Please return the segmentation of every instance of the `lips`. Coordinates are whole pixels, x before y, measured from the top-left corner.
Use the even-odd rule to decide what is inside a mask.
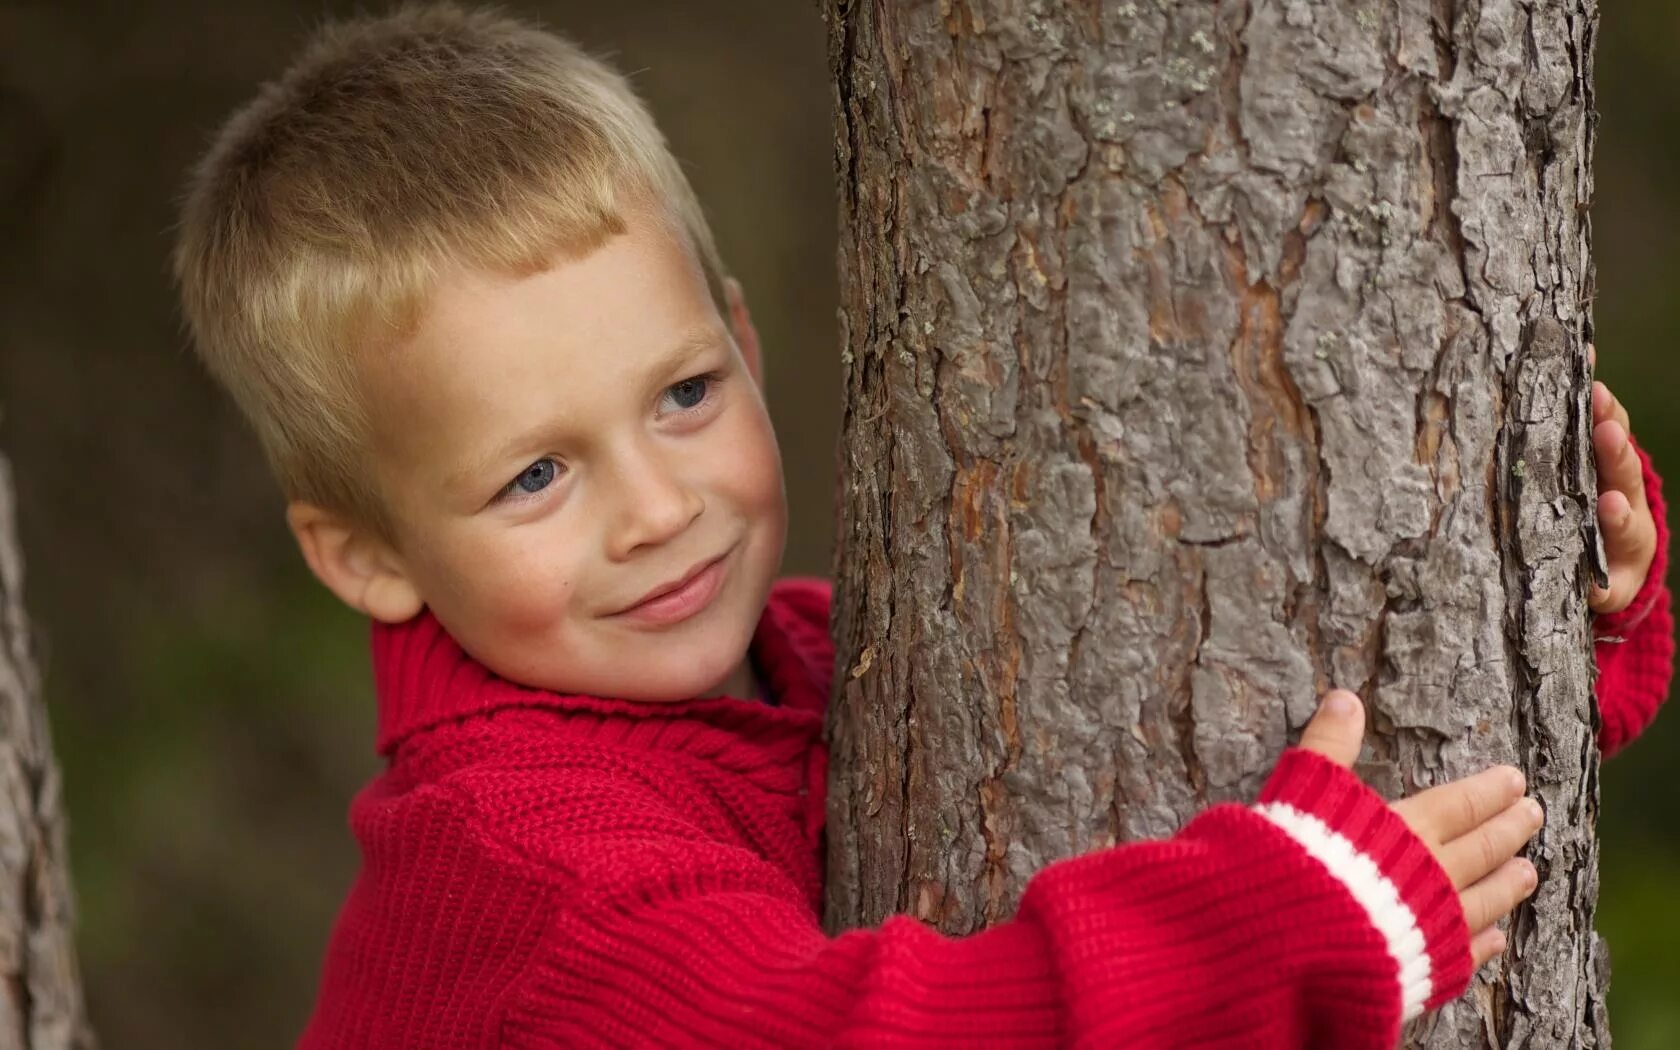
[[[657,586],[613,616],[655,625],[665,625],[688,619],[705,608],[716,595],[723,581],[725,565],[729,552],[704,561],[692,567],[680,577]]]

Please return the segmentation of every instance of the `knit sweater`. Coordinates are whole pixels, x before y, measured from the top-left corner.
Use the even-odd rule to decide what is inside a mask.
[[[753,655],[777,704],[727,698],[654,705],[548,693],[502,681],[467,656],[429,614],[373,631],[380,748],[389,766],[352,804],[351,825],[365,860],[329,942],[316,1010],[299,1044],[304,1050],[638,1046],[1063,1046],[1393,1047],[1402,1021],[1462,993],[1471,973],[1466,928],[1454,889],[1425,847],[1358,777],[1305,750],[1287,750],[1255,805],[1217,804],[1168,839],[1112,847],[1048,866],[1031,880],[1014,919],[968,937],[946,937],[907,917],[831,937],[819,925],[826,758],[820,735],[832,664],[826,586],[809,580],[778,583],[753,640]],[[1605,748],[1618,747],[1647,723],[1667,683],[1668,597],[1658,568],[1636,607],[1600,624],[1602,672]]]

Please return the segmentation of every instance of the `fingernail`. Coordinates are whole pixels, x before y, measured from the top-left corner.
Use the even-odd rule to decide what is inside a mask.
[[[1511,768],[1508,774],[1508,778],[1511,788],[1519,795],[1526,790],[1526,779],[1522,771],[1515,768]]]
[[[1507,939],[1503,933],[1499,933],[1492,939],[1493,943],[1493,951],[1497,954],[1503,953],[1507,949],[1508,945]]]
[[[1353,714],[1356,709],[1356,702],[1348,693],[1338,691],[1327,694],[1323,704],[1323,709],[1334,715],[1341,716],[1347,716]]]
[[[1532,863],[1525,860],[1522,862],[1523,870],[1523,876],[1522,881],[1525,888],[1532,890],[1537,884],[1538,877],[1537,871]]]
[[[1544,816],[1544,810],[1541,804],[1536,800],[1531,798],[1526,800],[1525,807],[1527,813],[1531,821],[1537,825],[1543,822]]]

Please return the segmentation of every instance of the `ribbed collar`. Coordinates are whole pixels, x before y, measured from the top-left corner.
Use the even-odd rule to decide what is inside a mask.
[[[545,708],[637,719],[679,719],[697,716],[721,721],[787,722],[807,729],[821,725],[834,655],[827,631],[827,586],[815,580],[787,580],[776,583],[755,632],[751,654],[777,704],[731,697],[658,704],[588,696],[559,694],[526,687],[500,678],[466,654],[428,610],[400,625],[373,624],[372,657],[378,712],[377,750],[388,758],[408,736],[450,721],[505,708]]]

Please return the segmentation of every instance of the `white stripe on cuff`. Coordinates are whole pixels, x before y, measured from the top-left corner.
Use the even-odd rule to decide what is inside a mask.
[[[1400,897],[1396,888],[1371,858],[1356,848],[1351,841],[1313,815],[1281,801],[1258,804],[1253,808],[1299,843],[1337,878],[1366,911],[1373,926],[1381,933],[1399,971],[1404,1021],[1420,1015],[1432,992],[1431,962],[1424,937],[1413,912]]]

